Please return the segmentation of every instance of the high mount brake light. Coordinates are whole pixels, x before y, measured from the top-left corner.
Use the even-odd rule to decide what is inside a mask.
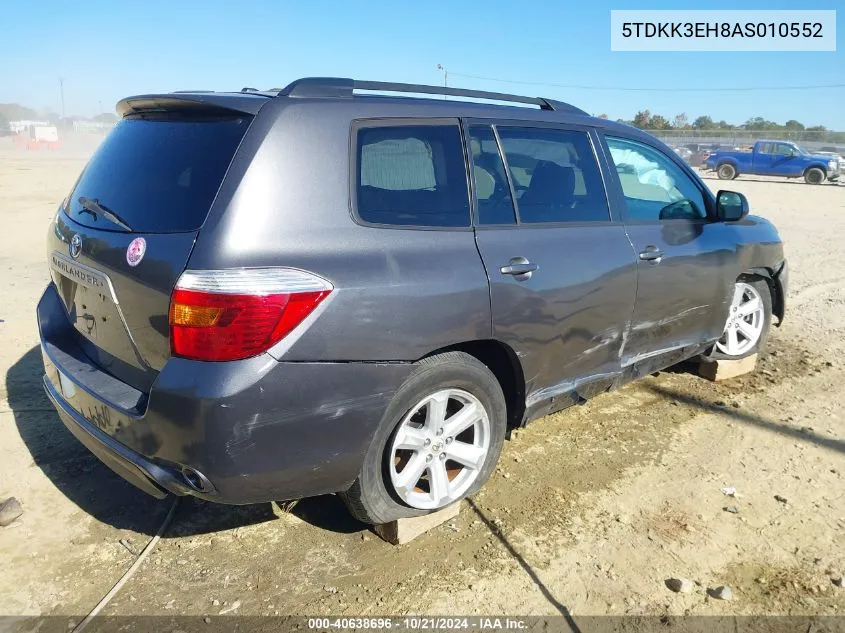
[[[306,318],[334,289],[329,282],[311,273],[286,268],[197,271],[184,271],[172,292],[169,314],[171,351],[174,356],[205,361],[229,361],[251,357],[265,351],[284,338]]]

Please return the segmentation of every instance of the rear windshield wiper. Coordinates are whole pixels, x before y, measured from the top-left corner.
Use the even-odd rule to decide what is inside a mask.
[[[82,207],[82,212],[87,212],[91,214],[97,219],[97,214],[103,215],[103,218],[128,231],[134,231],[131,227],[117,215],[112,211],[100,203],[98,199],[94,198],[90,198],[82,196],[77,200]]]

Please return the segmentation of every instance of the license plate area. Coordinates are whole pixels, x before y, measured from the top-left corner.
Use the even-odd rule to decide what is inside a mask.
[[[58,252],[51,254],[51,273],[61,301],[66,311],[68,320],[78,334],[109,354],[133,365],[142,366],[129,334],[110,279],[105,273],[78,262]]]
[[[110,297],[96,290],[79,284],[59,273],[59,291],[67,310],[69,319],[76,329],[87,338],[95,342],[108,337],[109,331],[114,332],[115,327],[122,335],[123,326],[116,306]],[[67,284],[67,289],[63,288]]]
[[[110,281],[105,274],[67,258],[55,252],[51,258],[54,282],[67,313],[69,320],[80,333],[90,340],[95,342],[101,339],[109,330],[124,329],[114,297]]]

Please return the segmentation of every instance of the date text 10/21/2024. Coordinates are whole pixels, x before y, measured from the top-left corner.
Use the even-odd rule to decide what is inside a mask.
[[[524,619],[508,617],[442,617],[410,616],[398,618],[381,617],[309,618],[307,624],[308,630],[327,631],[358,630],[365,629],[380,631],[385,630],[458,630],[492,631],[509,630],[523,630],[528,628],[528,624]]]

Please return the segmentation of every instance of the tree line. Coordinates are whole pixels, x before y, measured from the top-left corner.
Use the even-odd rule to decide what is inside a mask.
[[[653,114],[648,110],[643,110],[636,113],[632,120],[617,119],[618,122],[625,123],[641,129],[660,131],[676,130],[707,131],[723,130],[728,131],[776,132],[799,136],[803,140],[829,140],[833,142],[845,142],[845,132],[834,132],[821,125],[806,126],[799,121],[792,119],[782,124],[759,117],[754,117],[739,125],[731,124],[723,120],[715,121],[709,116],[705,115],[699,116],[691,121],[686,113],[677,114],[671,119],[659,114]],[[599,118],[608,119],[607,114],[600,114]]]

